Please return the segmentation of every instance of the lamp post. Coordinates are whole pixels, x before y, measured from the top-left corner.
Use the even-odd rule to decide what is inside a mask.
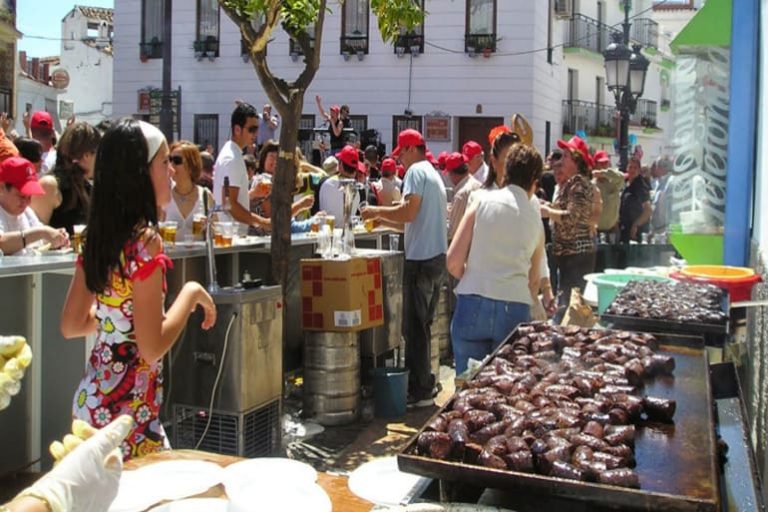
[[[635,111],[638,98],[642,95],[649,62],[647,58],[641,53],[641,46],[635,43],[630,50],[629,41],[629,35],[630,25],[629,18],[630,0],[624,0],[624,20],[622,33],[614,32],[612,36],[612,41],[603,52],[607,87],[614,95],[620,123],[619,138],[620,170],[624,172],[627,166],[629,149],[628,134],[629,118]]]

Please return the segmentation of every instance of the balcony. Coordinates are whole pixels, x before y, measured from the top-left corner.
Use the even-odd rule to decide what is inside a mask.
[[[658,49],[659,33],[658,23],[651,19],[647,18],[639,18],[632,21],[631,33],[630,36],[631,40],[640,44],[645,48],[651,48]]]
[[[343,36],[340,39],[341,54],[368,54],[369,39],[367,35],[358,35],[359,33],[353,33],[353,35]]]
[[[397,55],[400,56],[411,53],[417,55],[424,52],[424,39],[421,34],[411,33],[398,35],[394,45],[394,50]]]
[[[162,58],[163,44],[157,37],[153,37],[150,41],[139,43],[140,49],[140,58],[143,62],[148,59],[157,59]]]
[[[580,48],[592,51],[601,54],[611,41],[611,34],[619,31],[599,21],[579,13],[575,13],[570,20],[568,29],[566,30],[564,48]]]
[[[472,55],[481,53],[486,54],[495,52],[497,39],[495,33],[490,34],[465,34],[465,53]]]
[[[219,41],[217,37],[209,35],[202,39],[196,40],[193,44],[193,48],[195,56],[198,60],[207,57],[211,59],[219,56]]]
[[[644,99],[638,99],[635,113],[630,116],[630,125],[638,125],[647,128],[657,128],[657,114],[658,106],[656,101]]]
[[[614,112],[615,110],[613,106],[591,102],[576,100],[563,100],[562,105],[563,129],[563,134],[574,134],[582,129],[588,136],[597,137],[613,137],[615,133]]]

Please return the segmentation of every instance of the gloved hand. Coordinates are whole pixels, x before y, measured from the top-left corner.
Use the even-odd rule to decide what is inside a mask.
[[[66,455],[74,450],[81,444],[100,430],[79,419],[74,419],[72,425],[72,434],[65,435],[62,441],[53,441],[49,447],[49,451],[54,459],[54,465],[58,464]]]
[[[32,358],[32,352],[24,337],[20,336],[0,336],[0,410],[5,409],[10,403],[11,397],[17,395],[21,388],[21,381],[24,375],[26,368],[30,365]]]
[[[122,454],[119,447],[133,426],[133,418],[123,414],[80,445],[69,454],[52,470],[30,487],[20,493],[19,497],[30,496],[45,499],[50,505],[53,512],[85,511],[99,512],[107,510],[117,494],[122,466]]]

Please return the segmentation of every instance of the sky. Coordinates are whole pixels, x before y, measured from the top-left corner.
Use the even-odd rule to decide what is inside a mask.
[[[61,20],[76,4],[99,7],[114,8],[114,0],[82,0],[78,2],[66,0],[16,0],[17,10],[17,29],[25,36],[18,41],[18,50],[27,52],[28,57],[39,57],[60,55]]]

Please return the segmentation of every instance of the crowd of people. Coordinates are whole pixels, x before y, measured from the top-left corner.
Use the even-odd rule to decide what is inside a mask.
[[[448,278],[456,297],[450,329],[457,374],[465,371],[471,359],[482,360],[521,322],[552,315],[566,301],[571,289],[584,287],[583,276],[594,269],[596,247],[605,234],[625,242],[665,230],[670,215],[671,161],[661,158],[646,173],[638,159],[631,159],[625,174],[612,168],[606,152],[593,152],[579,137],[558,141],[557,148],[544,158],[535,147],[526,121],[493,128],[488,135],[489,156],[477,141],[467,141],[460,151],[432,156],[420,131],[402,130],[390,155],[380,155],[376,146],[361,151],[353,145],[332,143],[333,152],[319,168],[309,163],[298,148],[286,153],[273,138],[279,122],[266,105],[261,113],[248,103],[238,102],[231,115],[231,136],[215,156],[186,140],[169,143],[155,126],[128,118],[95,126],[73,120],[58,138],[50,115],[39,111],[29,116],[29,137],[9,137],[0,126],[0,248],[6,254],[24,255],[43,248],[67,247],[79,224],[88,227],[61,318],[61,331],[66,338],[96,334],[96,342],[73,400],[73,416],[101,428],[124,414],[134,419],[120,446],[125,460],[168,447],[160,418],[162,361],[195,308],[204,310],[203,328],[210,328],[217,319],[213,300],[200,283],[187,282],[166,311],[164,306],[165,272],[171,265],[157,228],[161,221],[176,221],[179,236],[191,239],[203,236],[194,227],[195,218],[206,217],[215,204],[225,204],[241,235],[266,233],[271,230],[271,191],[280,158],[293,158],[296,169],[291,232],[308,231],[318,215],[344,216],[339,180],[355,180],[362,185],[352,208],[364,219],[404,231],[403,328],[409,372],[409,403],[417,407],[432,405],[436,382],[430,368],[431,327],[441,288]],[[331,107],[329,121],[342,127],[341,108]]]

